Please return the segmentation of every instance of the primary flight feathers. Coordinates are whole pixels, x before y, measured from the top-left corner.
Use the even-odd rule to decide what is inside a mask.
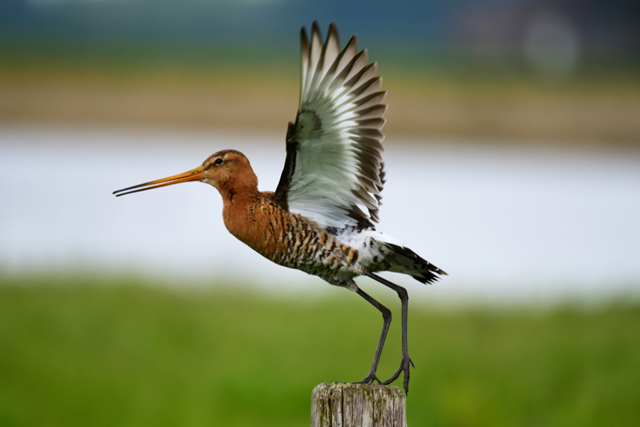
[[[367,50],[357,51],[357,37],[353,36],[344,49],[340,50],[337,30],[334,24],[330,25],[327,38],[323,45],[318,25],[314,21],[309,41],[304,27],[301,33],[302,59],[300,104],[295,123],[290,123],[286,139],[287,158],[276,192],[276,199],[291,212],[301,214],[326,227],[354,227],[358,229],[374,228],[374,223],[378,221],[378,212],[384,180],[383,164],[381,159],[383,134],[381,130],[386,120],[382,118],[387,106],[382,103],[387,92],[379,91],[382,79],[376,75],[376,63],[367,63]]]

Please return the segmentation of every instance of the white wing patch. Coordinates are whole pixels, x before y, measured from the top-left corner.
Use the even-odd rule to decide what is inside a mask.
[[[290,125],[287,137],[287,160],[275,197],[284,202],[291,212],[302,214],[323,226],[341,229],[346,227],[371,228],[376,221],[384,175],[381,157],[383,135],[380,130],[386,121],[382,118],[387,106],[382,103],[386,94],[380,91],[381,79],[375,76],[376,64],[368,64],[366,51],[357,52],[357,40],[355,35],[341,52],[336,27],[331,24],[326,42],[322,44],[318,25],[314,21],[310,44],[307,40],[306,32],[302,29],[302,73],[300,105],[295,125]]]

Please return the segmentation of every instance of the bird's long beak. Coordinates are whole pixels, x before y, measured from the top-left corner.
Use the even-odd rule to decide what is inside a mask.
[[[112,193],[118,197],[124,195],[148,190],[162,187],[192,181],[203,181],[203,167],[200,166],[192,170],[181,174],[180,174],[157,180],[141,184],[115,191]]]

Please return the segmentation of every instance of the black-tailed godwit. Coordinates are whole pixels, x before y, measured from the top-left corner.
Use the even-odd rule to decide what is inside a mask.
[[[357,52],[357,37],[353,36],[344,49],[340,50],[337,28],[331,23],[327,38],[323,45],[318,24],[313,22],[310,41],[303,27],[301,34],[302,74],[299,107],[295,123],[290,123],[286,137],[286,159],[283,172],[275,192],[258,191],[258,180],[246,157],[236,150],[222,150],[212,155],[199,167],[181,174],[115,191],[118,196],[185,182],[200,181],[216,187],[223,198],[223,220],[230,233],[259,253],[275,263],[315,275],[334,285],[354,291],[378,309],[383,315],[383,326],[371,368],[362,383],[392,383],[404,372],[404,388],[408,393],[411,360],[408,353],[407,334],[408,296],[405,289],[375,274],[381,270],[407,274],[423,283],[430,283],[446,273],[395,240],[375,229],[385,175],[381,156],[386,92],[380,90],[381,78],[376,75],[376,63],[368,63],[366,50]],[[386,381],[379,380],[376,372],[391,320],[391,311],[358,287],[353,278],[367,276],[397,292],[401,301],[402,319],[402,358],[398,370]]]

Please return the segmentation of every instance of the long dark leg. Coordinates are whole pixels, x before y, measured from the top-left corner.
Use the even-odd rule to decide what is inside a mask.
[[[391,311],[365,292],[358,288],[356,292],[366,300],[377,308],[382,313],[383,319],[383,326],[371,368],[366,378],[358,383],[368,384],[372,384],[374,380],[380,383],[381,381],[377,378],[376,373],[383,348],[392,318]]]
[[[401,301],[402,317],[402,358],[400,366],[394,375],[388,380],[381,383],[384,384],[389,384],[396,380],[399,377],[400,373],[404,371],[404,377],[403,386],[408,394],[408,390],[410,375],[410,365],[415,367],[408,353],[407,330],[408,306],[408,294],[406,289],[370,272],[366,272],[365,275],[396,291]]]

